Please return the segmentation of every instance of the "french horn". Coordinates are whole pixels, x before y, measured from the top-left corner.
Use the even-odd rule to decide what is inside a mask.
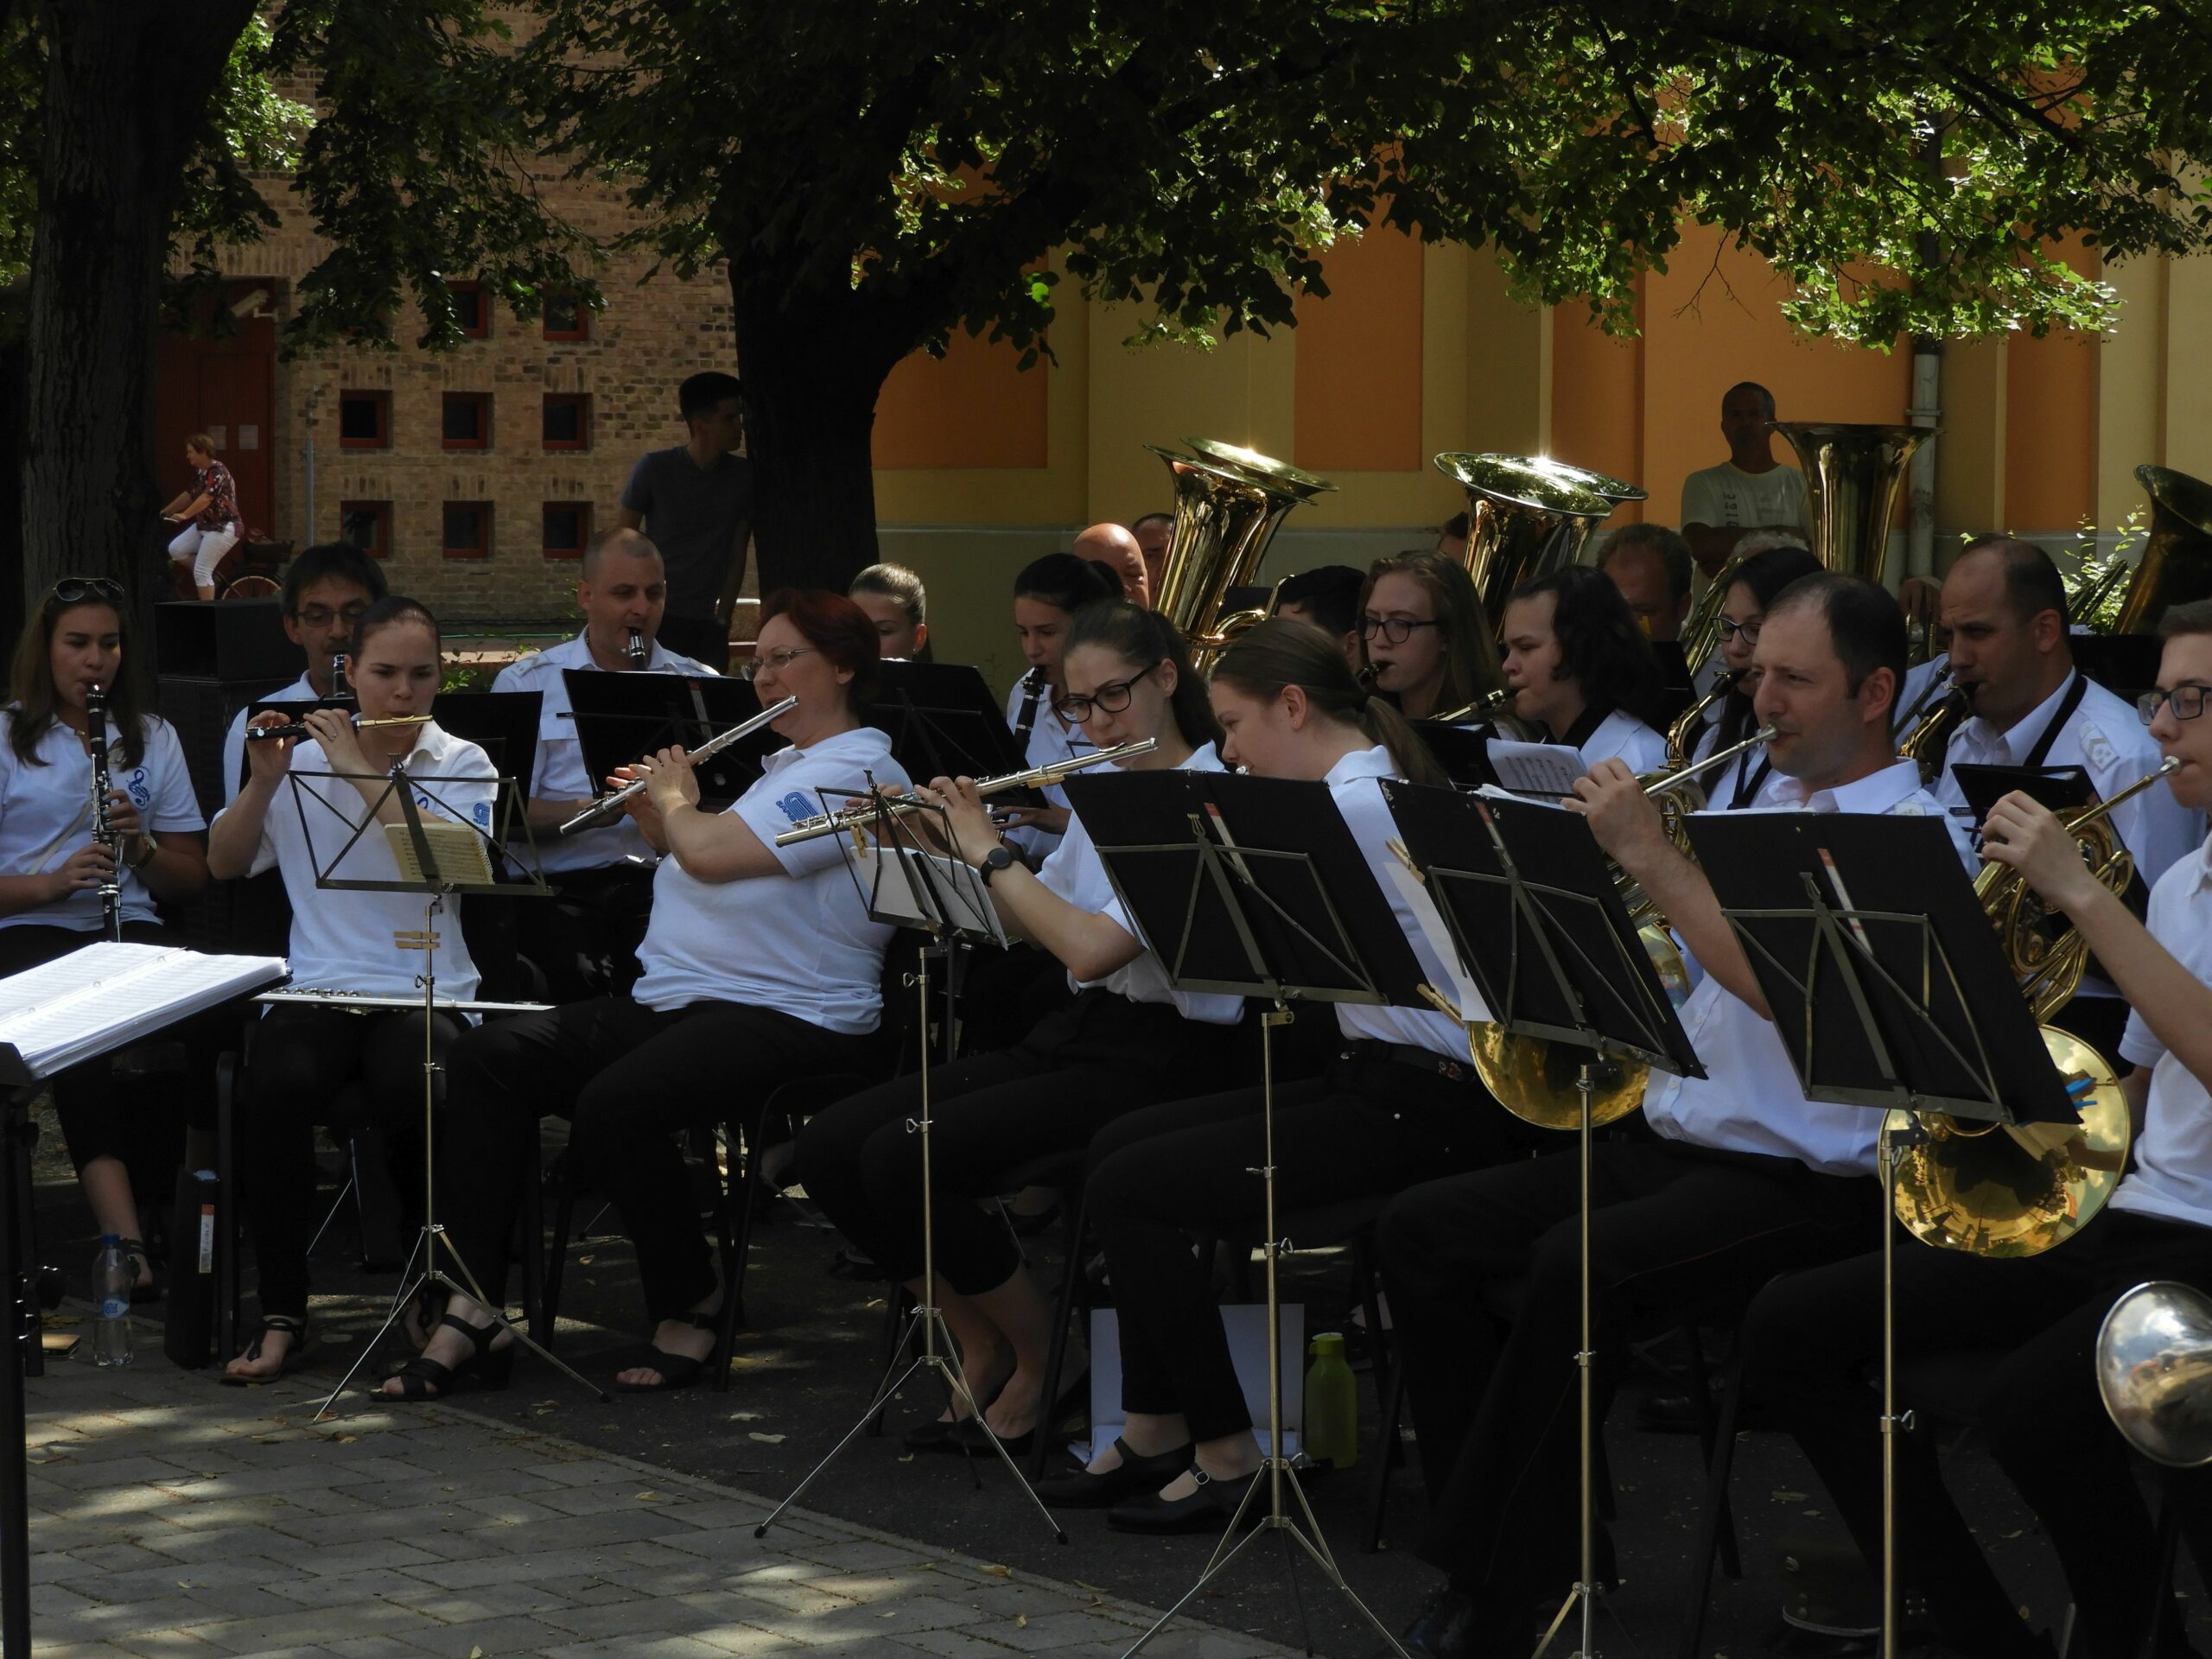
[[[2101,1325],[2094,1351],[2095,1373],[2102,1402],[2123,1437],[2144,1456],[2171,1468],[2196,1468],[2212,1462],[2212,1300],[2190,1286],[2171,1281],[2152,1281],[2132,1287],[2114,1303]]]

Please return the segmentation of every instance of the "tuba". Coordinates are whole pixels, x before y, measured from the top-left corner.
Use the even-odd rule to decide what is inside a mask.
[[[2046,1023],[2075,995],[2087,960],[2086,944],[2071,928],[2054,942],[2044,931],[2045,910],[2016,870],[1993,861],[1975,881],[1976,896],[1998,930],[2006,958],[2080,1113],[2080,1124],[2006,1126],[1965,1122],[1941,1114],[1918,1115],[1924,1138],[1899,1147],[1894,1160],[1893,1206],[1906,1228],[1926,1243],[1993,1256],[2018,1257],[2040,1254],[2075,1234],[2102,1208],[2125,1167],[2132,1133],[2128,1109],[2110,1063],[2088,1043]],[[2107,820],[2113,808],[2165,779],[2179,764],[2172,759],[2108,798],[2064,820],[2100,883],[2116,894],[2125,891],[2133,874],[2133,859],[2119,843]],[[1885,1137],[1902,1134],[1915,1115],[1893,1111],[1885,1121]]]
[[[1326,480],[1253,450],[1207,440],[1186,439],[1188,455],[1158,446],[1146,446],[1166,463],[1174,479],[1175,505],[1171,537],[1154,607],[1185,637],[1195,658],[1205,658],[1263,617],[1258,611],[1221,614],[1230,588],[1251,583],[1275,530],[1292,508],[1335,486]]]
[[[1433,466],[1459,484],[1466,493],[1470,528],[1464,558],[1490,622],[1497,625],[1506,596],[1522,582],[1579,561],[1597,526],[1619,501],[1645,499],[1639,487],[1541,457],[1447,453],[1433,457]]]
[[[2164,612],[2173,605],[2212,596],[2212,486],[2183,474],[2157,466],[2139,466],[2135,474],[2151,499],[2152,512],[2145,542],[2113,631],[2121,634],[2153,631]]]
[[[1936,429],[1874,424],[1777,422],[1772,426],[1796,452],[1806,480],[1812,550],[1826,568],[1885,583],[1891,524],[1911,456],[1922,443],[1936,435]]]
[[[2099,1331],[2094,1361],[2099,1390],[2107,1412],[2125,1439],[2145,1457],[2171,1468],[2194,1468],[2212,1462],[2212,1300],[2191,1287],[2173,1281],[2154,1281],[2133,1287],[2114,1303]]]

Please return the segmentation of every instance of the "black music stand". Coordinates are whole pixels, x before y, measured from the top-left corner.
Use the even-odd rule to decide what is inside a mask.
[[[715,734],[747,721],[762,712],[759,697],[751,683],[734,677],[691,676],[655,671],[602,672],[567,670],[563,672],[587,769],[596,796],[605,795],[605,779],[645,755],[677,745],[696,751]],[[768,728],[719,751],[694,767],[701,789],[700,810],[712,814],[728,809],[760,775],[766,756],[787,746],[787,740]]]
[[[1498,784],[1498,778],[1488,753],[1488,743],[1496,729],[1490,722],[1476,727],[1459,727],[1439,721],[1419,721],[1408,722],[1457,787],[1470,790]]]
[[[1942,820],[1923,817],[1749,812],[1697,815],[1688,820],[1692,844],[1743,947],[1808,1098],[1863,1105],[1891,1114],[1878,1141],[1884,1293],[1882,1434],[1884,1499],[1882,1654],[1897,1655],[1894,1437],[1913,1425],[1895,1406],[1892,1297],[1896,1225],[1891,1190],[1898,1148],[1927,1138],[1918,1115],[1934,1111],[2000,1126],[2079,1122],[2074,1093],[2088,1081],[2059,1077]]]
[[[930,953],[964,938],[1006,942],[980,873],[959,860],[930,856],[928,843],[955,848],[942,807],[913,807],[895,814],[879,794],[866,827],[832,831],[871,919],[927,935],[917,952],[916,986],[923,1037],[919,1114],[907,1127],[920,1136],[923,1238],[922,1291],[893,1351],[894,1357],[864,1413],[830,1452],[755,1528],[754,1537],[762,1538],[773,1523],[881,1413],[890,1398],[920,1371],[933,1371],[944,1381],[953,1399],[966,1402],[970,1416],[1060,1544],[1067,1542],[1066,1533],[1037,1495],[985,1418],[985,1405],[976,1398],[950,1357],[958,1351],[936,1300],[930,1072],[927,1043]],[[878,851],[895,855],[869,859],[874,868],[864,874],[853,843],[875,836]],[[818,791],[824,814],[838,812],[848,791]],[[920,836],[917,820],[926,814],[938,823],[933,838]],[[918,1334],[920,1351],[901,1370],[895,1357],[907,1351]],[[951,1061],[952,1027],[946,1021],[947,1062]],[[979,1490],[982,1482],[970,1457],[970,1474]]]
[[[924,781],[938,777],[991,778],[1021,770],[1031,764],[1016,745],[1004,710],[976,668],[969,665],[891,660],[879,664],[880,690],[863,716],[867,723],[884,731],[891,740],[893,754],[911,778]],[[1010,804],[1036,805],[1044,798],[1037,791],[1026,791],[1009,795]]]
[[[1486,1001],[1491,1020],[1507,1033],[1575,1050],[1580,1169],[1580,1561],[1578,1580],[1535,1651],[1541,1659],[1579,1609],[1580,1659],[1595,1659],[1594,1367],[1590,1274],[1594,1094],[1601,1070],[1626,1060],[1686,1076],[1705,1076],[1585,819],[1567,810],[1498,795],[1468,796],[1389,782],[1383,788],[1416,868],[1433,894],[1465,966]]]
[[[1401,1659],[1405,1649],[1343,1579],[1284,1451],[1280,1342],[1279,1240],[1274,1193],[1273,1032],[1293,1020],[1292,1001],[1334,1001],[1422,1007],[1418,960],[1325,785],[1211,772],[1165,771],[1069,779],[1070,798],[1092,839],[1118,897],[1179,989],[1264,997],[1274,1005],[1261,1015],[1265,1152],[1262,1167],[1268,1319],[1269,1443],[1261,1468],[1198,1580],[1126,1652],[1135,1656],[1256,1539],[1271,1531],[1280,1539],[1295,1592],[1294,1541]],[[1248,1533],[1244,1518],[1264,1486],[1268,1510]],[[1304,1528],[1286,1505],[1285,1490],[1294,1498]]]
[[[387,1317],[314,1415],[326,1416],[421,1288],[430,1282],[471,1297],[524,1346],[606,1402],[609,1396],[506,1319],[503,1309],[493,1306],[436,1216],[435,1035],[436,918],[449,898],[465,895],[551,898],[555,893],[540,874],[527,871],[519,880],[499,881],[499,871],[513,861],[504,837],[438,796],[438,785],[480,785],[482,778],[409,772],[404,760],[395,760],[381,791],[358,822],[317,791],[302,786],[308,779],[326,780],[355,791],[353,778],[334,772],[287,772],[307,845],[314,848],[308,802],[349,826],[351,832],[331,858],[315,872],[318,889],[414,893],[424,898],[423,927],[394,933],[395,944],[421,952],[424,1050],[423,1065],[423,1218]],[[383,832],[397,867],[393,877],[370,880],[337,876],[335,873],[355,846],[368,838],[372,825]],[[519,822],[526,845],[531,838],[521,794],[510,778],[499,777],[494,783],[499,826]],[[387,826],[379,817],[387,801],[399,808],[401,823]],[[433,827],[422,816],[425,806],[442,811],[444,821]],[[438,1264],[441,1247],[452,1262],[451,1273]],[[530,865],[537,864],[534,844],[529,845]]]

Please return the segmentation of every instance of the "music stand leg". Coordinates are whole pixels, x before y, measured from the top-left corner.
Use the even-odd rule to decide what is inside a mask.
[[[1125,1651],[1122,1659],[1132,1659],[1255,1539],[1271,1531],[1302,1549],[1325,1580],[1344,1596],[1398,1659],[1410,1659],[1395,1635],[1350,1586],[1329,1551],[1285,1449],[1281,1372],[1279,1262],[1282,1243],[1277,1232],[1272,1040],[1274,1030],[1292,1022],[1294,1015],[1279,1002],[1261,1017],[1264,1149],[1262,1166],[1247,1173],[1260,1174],[1262,1182],[1268,1337],[1269,1445],[1257,1477],[1249,1487],[1198,1580]],[[1268,1510],[1244,1532],[1245,1517],[1264,1485]],[[1286,1490],[1294,1499],[1304,1526],[1285,1506]],[[1306,1652],[1313,1652],[1307,1630]]]
[[[1880,1654],[1883,1659],[1897,1659],[1898,1600],[1897,1574],[1895,1436],[1913,1427],[1911,1413],[1898,1414],[1895,1401],[1894,1253],[1896,1236],[1892,1194],[1894,1149],[1886,1133],[1878,1141],[1878,1188],[1882,1227],[1882,1322],[1883,1325],[1881,1430],[1883,1512]]]
[[[25,1090],[10,1090],[4,1103],[5,1121],[0,1122],[0,1283],[11,1301],[6,1329],[10,1340],[0,1356],[0,1654],[6,1659],[31,1659],[28,1536],[27,1411],[25,1378],[41,1340],[33,1277],[36,1269],[24,1249],[22,1218],[12,1213],[22,1200],[25,1150],[18,1132],[29,1103]]]
[[[1593,1139],[1592,1062],[1586,1057],[1578,1073],[1580,1185],[1580,1334],[1578,1351],[1580,1432],[1580,1554],[1578,1580],[1535,1649],[1535,1659],[1542,1659],[1573,1612],[1580,1611],[1580,1641],[1576,1659],[1597,1659],[1594,1626],[1597,1586],[1595,1564],[1593,1345],[1592,1342],[1592,1236]]]
[[[608,1404],[609,1395],[533,1339],[524,1328],[507,1320],[502,1309],[493,1306],[436,1215],[435,1110],[437,1065],[435,1050],[435,919],[444,903],[443,893],[432,893],[426,901],[424,926],[412,942],[419,945],[423,958],[423,1221],[401,1275],[401,1282],[385,1319],[310,1420],[321,1421],[367,1363],[422,1287],[432,1282],[473,1299],[517,1343]],[[437,1264],[441,1247],[450,1256],[455,1273],[449,1273]]]
[[[918,1373],[927,1370],[944,1378],[953,1398],[964,1402],[990,1446],[1059,1544],[1066,1544],[1067,1536],[985,1420],[983,1406],[976,1400],[951,1357],[957,1352],[936,1299],[930,1090],[927,1040],[929,1002],[928,944],[918,949],[915,976],[923,1038],[919,1114],[907,1127],[920,1136],[924,1262],[921,1290],[906,1330],[909,1336],[918,1324],[923,1338],[923,1351],[895,1377],[889,1370],[865,1412],[824,1458],[755,1528],[754,1537],[760,1538],[860,1434],[895,1391]],[[1036,1433],[1046,1433],[1052,1426],[1040,1419]],[[1039,1409],[1050,1413],[1052,1403],[1046,1401]]]

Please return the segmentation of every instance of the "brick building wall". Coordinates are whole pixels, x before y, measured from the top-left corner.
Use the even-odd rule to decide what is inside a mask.
[[[422,599],[450,624],[482,626],[550,621],[570,614],[576,568],[573,551],[548,555],[546,506],[563,505],[562,531],[582,529],[566,510],[581,506],[593,529],[613,524],[622,486],[639,453],[683,442],[676,391],[683,378],[705,369],[736,370],[728,286],[717,271],[685,283],[664,271],[646,282],[650,258],[610,259],[600,273],[606,308],[582,315],[585,339],[549,339],[542,321],[522,321],[486,301],[486,334],[444,353],[417,349],[422,319],[411,302],[395,327],[396,351],[346,347],[275,365],[272,533],[302,545],[339,537],[345,505],[381,504],[385,565],[393,589]],[[280,179],[264,185],[285,217],[282,230],[229,256],[228,273],[242,285],[265,284],[280,322],[290,313],[292,285],[321,258],[324,246]],[[616,195],[593,185],[549,178],[542,187],[564,215],[604,245],[632,224]],[[481,449],[448,448],[443,417],[448,396],[488,397],[489,439]],[[356,448],[341,440],[343,404],[354,393],[378,394],[385,402],[385,445]],[[549,393],[587,398],[582,448],[547,448],[544,402]],[[449,504],[487,505],[490,531],[481,556],[457,556],[446,547]],[[306,447],[315,448],[311,523]]]

